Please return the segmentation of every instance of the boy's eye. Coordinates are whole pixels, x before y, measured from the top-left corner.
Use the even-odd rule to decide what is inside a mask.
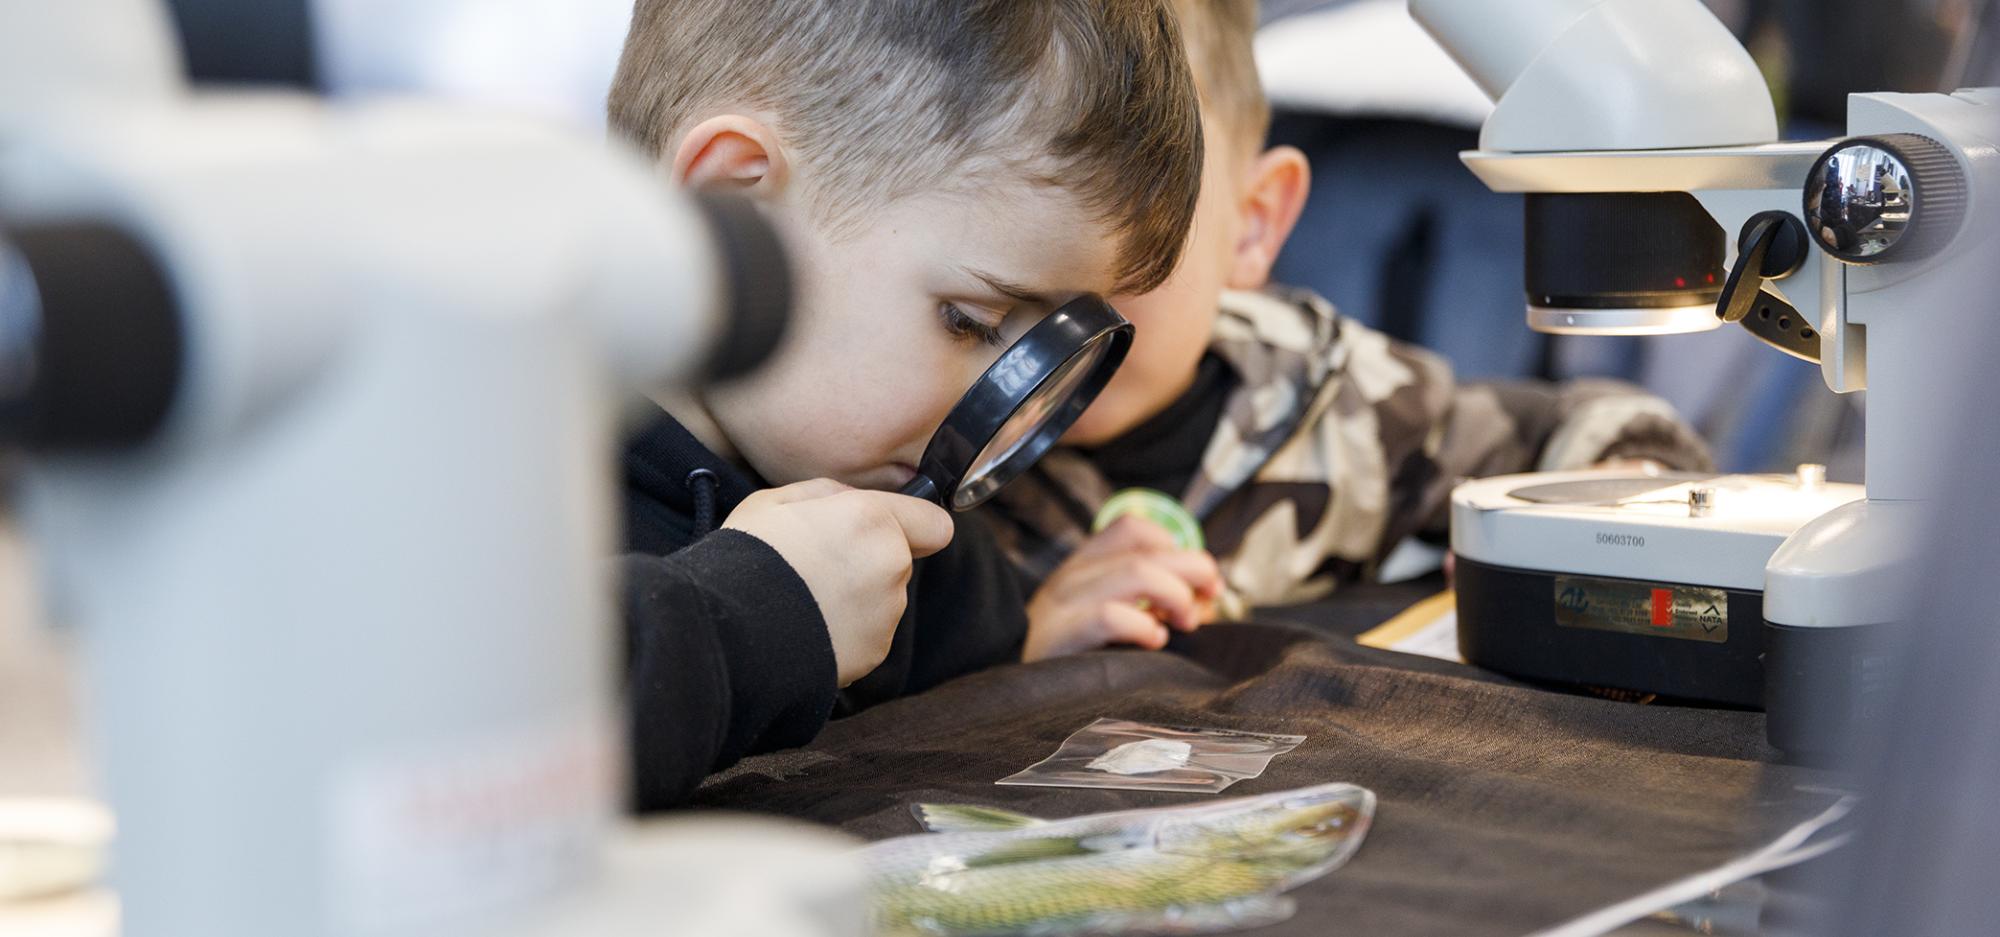
[[[1004,343],[1004,337],[998,328],[973,317],[952,303],[946,302],[939,305],[939,314],[947,331],[956,339],[967,340],[976,340],[987,345],[998,347]]]

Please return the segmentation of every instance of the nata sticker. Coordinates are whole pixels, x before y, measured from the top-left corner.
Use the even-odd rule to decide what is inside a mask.
[[[1555,620],[1558,626],[1725,644],[1728,639],[1728,595],[1726,590],[1683,585],[1630,582],[1571,576],[1557,576],[1553,584]]]

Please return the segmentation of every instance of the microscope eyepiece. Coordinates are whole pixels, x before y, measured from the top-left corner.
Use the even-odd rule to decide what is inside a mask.
[[[694,199],[711,229],[717,255],[721,258],[727,309],[722,321],[722,330],[701,372],[706,380],[723,381],[746,375],[761,365],[777,350],[788,327],[794,290],[788,257],[778,233],[749,201],[737,197],[704,195]]]
[[[103,449],[142,443],[165,423],[181,381],[186,340],[171,286],[148,252],[127,234],[102,224],[74,223],[11,228],[0,234],[0,447],[36,450]]]

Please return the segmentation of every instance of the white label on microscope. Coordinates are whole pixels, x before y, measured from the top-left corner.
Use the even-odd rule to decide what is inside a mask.
[[[596,869],[597,853],[616,807],[615,745],[607,728],[581,719],[566,725],[475,740],[450,740],[353,766],[334,785],[329,813],[331,900],[347,926],[340,932],[363,935],[450,932],[490,923],[514,908],[532,904],[585,880]]]

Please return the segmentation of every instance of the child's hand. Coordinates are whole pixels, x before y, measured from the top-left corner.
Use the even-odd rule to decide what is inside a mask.
[[[1091,538],[1050,575],[1028,604],[1029,630],[1022,660],[1032,661],[1075,653],[1114,644],[1132,644],[1152,650],[1165,646],[1170,628],[1190,633],[1213,618],[1213,603],[1223,584],[1215,559],[1205,551],[1177,549],[1171,535],[1153,522],[1127,515]]]
[[[905,609],[913,561],[948,546],[955,529],[949,514],[934,504],[899,494],[854,489],[830,479],[818,479],[753,493],[733,510],[722,526],[754,535],[777,551],[807,584],[824,618],[835,655],[839,684],[844,687],[873,671],[885,659]]]

